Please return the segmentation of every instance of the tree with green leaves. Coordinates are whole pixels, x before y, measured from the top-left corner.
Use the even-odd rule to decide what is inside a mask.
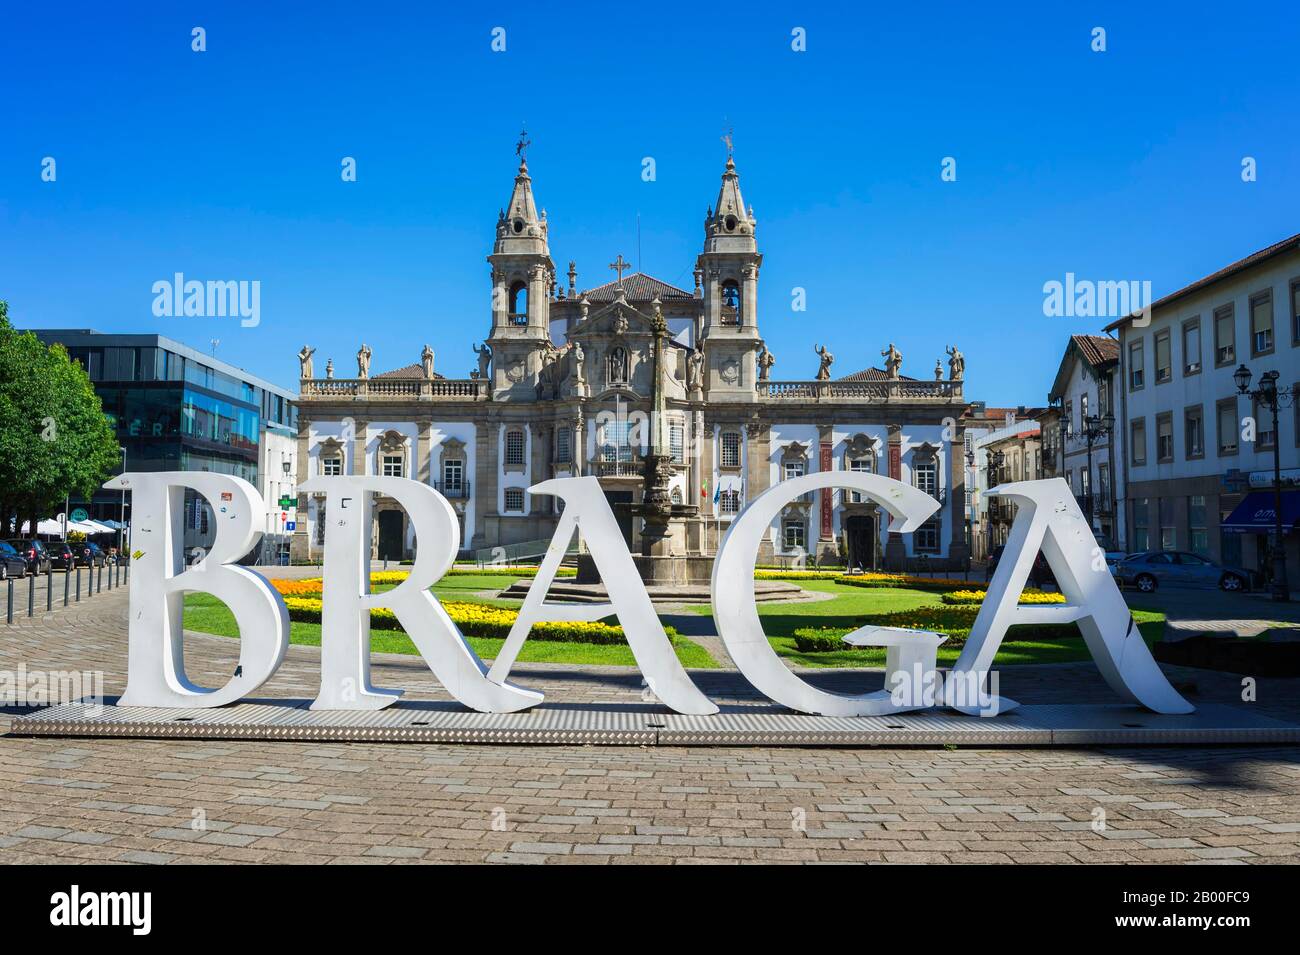
[[[0,300],[0,536],[18,533],[25,521],[34,529],[37,522],[61,510],[66,497],[74,495],[89,499],[113,471],[120,458],[119,444],[85,370],[70,358],[62,345],[46,346],[29,332],[20,333],[9,323],[7,302]]]

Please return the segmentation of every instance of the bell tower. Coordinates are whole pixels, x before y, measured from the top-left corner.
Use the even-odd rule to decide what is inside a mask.
[[[697,261],[697,272],[701,277],[704,315],[701,339],[706,361],[705,386],[710,400],[753,401],[755,396],[758,354],[763,346],[757,323],[757,284],[762,258],[755,240],[756,221],[751,209],[746,209],[741,194],[738,175],[730,148],[716,204],[706,214],[704,248]]]
[[[516,398],[536,397],[536,386],[544,355],[550,348],[550,294],[555,285],[556,273],[549,252],[546,212],[537,210],[525,156],[528,140],[522,135],[516,149],[520,162],[509,203],[499,214],[493,253],[486,258],[491,266],[492,290],[492,324],[488,342],[492,350],[492,391],[494,396],[507,393]]]

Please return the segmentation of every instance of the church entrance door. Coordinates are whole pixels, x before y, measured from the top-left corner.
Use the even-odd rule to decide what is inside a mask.
[[[401,510],[387,510],[378,512],[378,521],[379,529],[377,555],[379,559],[395,560],[399,561],[403,559],[404,515]]]
[[[849,567],[867,570],[876,570],[876,518],[865,515],[853,515],[846,520],[846,531]]]

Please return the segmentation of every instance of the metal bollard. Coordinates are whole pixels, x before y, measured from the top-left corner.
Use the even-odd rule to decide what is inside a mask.
[[[52,562],[47,571],[47,612],[52,611],[53,604],[52,589]]]
[[[29,585],[27,605],[27,616],[30,618],[34,616],[34,610],[35,602],[34,598],[35,588],[36,572],[29,579]]]
[[[97,594],[102,592],[104,566],[102,563],[98,568],[98,572],[96,576],[96,592]]]
[[[81,569],[78,564],[76,576],[75,598],[74,602],[80,602],[81,596]]]
[[[13,578],[7,578],[7,624],[14,624],[13,591]]]
[[[63,606],[67,607],[69,604],[70,588],[72,576],[72,568],[67,568],[65,571],[65,583],[63,599]]]

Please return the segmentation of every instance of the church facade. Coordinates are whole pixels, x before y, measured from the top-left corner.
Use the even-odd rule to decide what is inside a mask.
[[[888,516],[850,491],[829,490],[792,500],[773,523],[759,562],[792,563],[804,556],[864,568],[959,567],[969,555],[963,451],[964,359],[954,347],[925,380],[902,375],[902,356],[892,344],[882,353],[884,366],[834,378],[830,350],[809,342],[809,379],[773,378],[774,357],[762,339],[757,292],[762,261],[753,209],[744,204],[734,161],[728,157],[716,201],[708,210],[692,290],[680,289],[640,272],[629,274],[620,254],[612,265],[613,281],[579,290],[575,262],[561,276],[550,254],[546,211],[538,211],[526,162],[521,160],[508,205],[499,212],[491,255],[492,308],[487,338],[476,348],[478,369],[465,378],[446,378],[434,370],[433,352],[426,344],[419,363],[372,376],[370,347],[361,345],[355,378],[316,377],[311,347],[300,352],[298,481],[318,475],[367,474],[403,476],[432,485],[450,501],[461,519],[461,552],[482,559],[525,557],[543,553],[559,516],[554,498],[529,494],[529,487],[545,479],[593,474],[604,488],[631,548],[640,546],[645,456],[657,448],[672,464],[666,479],[674,508],[669,544],[675,554],[710,556],[745,503],[784,478],[831,469],[878,472],[920,487],[944,505],[924,528],[906,537],[887,533]],[[394,559],[408,557],[416,544],[404,514],[394,501],[376,503],[376,557]],[[326,516],[323,497],[302,494],[292,549],[295,560],[320,558]]]

